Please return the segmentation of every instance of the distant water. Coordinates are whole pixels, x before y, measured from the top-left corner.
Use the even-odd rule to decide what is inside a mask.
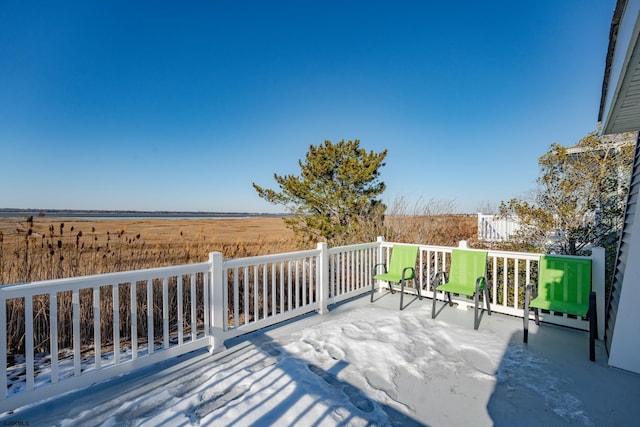
[[[174,219],[178,220],[185,219],[228,219],[270,217],[280,217],[284,214],[230,212],[199,212],[155,211],[105,211],[83,210],[30,210],[8,209],[0,209],[0,218],[23,218],[33,215],[34,219],[51,217],[56,218],[69,218],[87,220],[131,219]]]

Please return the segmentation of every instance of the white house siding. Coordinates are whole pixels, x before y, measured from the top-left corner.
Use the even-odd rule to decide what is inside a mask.
[[[638,314],[637,303],[640,299],[640,236],[640,218],[636,219],[636,214],[638,210],[638,198],[640,194],[640,150],[636,143],[634,162],[625,215],[625,219],[616,261],[614,277],[611,291],[608,298],[607,314],[605,330],[605,342],[610,355],[608,364],[636,372],[640,372],[640,329],[637,324]]]

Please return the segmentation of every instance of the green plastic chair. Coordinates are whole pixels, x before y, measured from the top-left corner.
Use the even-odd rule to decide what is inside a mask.
[[[539,309],[568,314],[589,319],[589,357],[591,361],[595,361],[595,341],[597,334],[596,293],[591,291],[591,258],[576,258],[542,255],[539,262],[538,282],[536,288],[531,284],[527,284],[525,295],[524,320],[524,327],[523,342],[528,343],[528,329],[530,309],[534,310],[536,325],[539,325]]]
[[[417,294],[420,300],[422,299],[420,291],[416,285],[416,280],[415,269],[418,250],[418,246],[396,245],[392,248],[388,269],[386,263],[379,263],[374,266],[374,274],[373,279],[381,280],[389,282],[390,293],[394,294],[392,283],[396,283],[400,284],[400,310],[403,310],[403,300],[405,281],[412,280]],[[374,302],[375,280],[372,281],[371,298],[371,302]],[[375,274],[379,266],[383,266],[385,272],[381,274]]]
[[[445,292],[448,297],[448,303],[452,307],[451,293],[474,297],[474,329],[477,330],[479,325],[479,300],[480,294],[484,291],[484,299],[486,303],[488,314],[491,315],[489,291],[486,285],[486,275],[487,251],[478,251],[458,249],[454,249],[451,256],[450,269],[448,277],[445,271],[439,271],[435,277],[432,314],[432,318],[436,318],[436,306],[437,300],[435,292],[440,291]]]

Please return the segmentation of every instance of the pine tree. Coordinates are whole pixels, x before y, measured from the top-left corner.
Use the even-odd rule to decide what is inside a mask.
[[[388,150],[376,153],[361,148],[359,140],[349,141],[341,141],[335,144],[327,140],[322,144],[317,146],[311,145],[304,161],[300,160],[299,165],[301,169],[300,176],[274,174],[274,178],[279,187],[279,191],[264,188],[254,183],[253,185],[260,197],[271,203],[283,206],[292,215],[284,220],[288,227],[293,230],[302,246],[322,240],[335,244],[353,243],[374,238],[380,231],[383,225],[383,218],[386,207],[378,198],[385,189],[385,184],[379,180],[380,171]]]

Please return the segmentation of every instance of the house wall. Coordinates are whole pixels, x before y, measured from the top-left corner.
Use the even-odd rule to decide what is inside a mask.
[[[625,215],[625,219],[616,261],[615,273],[611,291],[609,295],[605,331],[605,343],[609,352],[609,365],[640,373],[640,326],[638,322],[638,312],[637,303],[640,299],[640,238],[640,217],[636,218],[638,210],[638,198],[640,194],[640,150],[636,142],[634,162]]]

